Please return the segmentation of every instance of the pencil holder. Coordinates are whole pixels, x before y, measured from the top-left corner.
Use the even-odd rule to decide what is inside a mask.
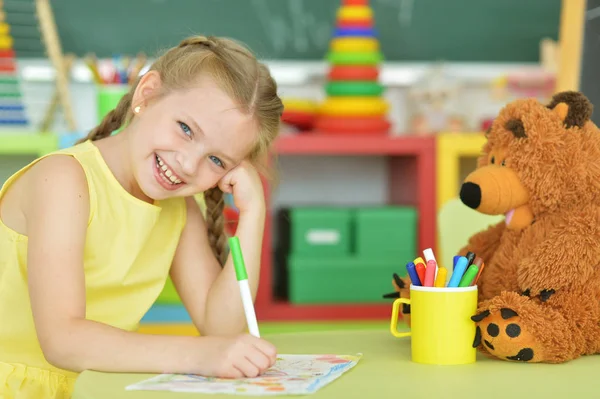
[[[390,327],[391,334],[398,338],[411,336],[411,351],[412,361],[417,363],[441,365],[453,365],[473,363],[476,359],[476,349],[472,346],[475,336],[476,326],[470,317],[476,314],[477,306],[477,286],[459,287],[448,288],[415,286],[411,284],[410,299],[400,297],[394,301]],[[397,327],[399,308],[401,304],[410,304],[411,314],[411,332],[398,332]]]
[[[97,105],[98,123],[100,123],[105,116],[112,110],[116,107],[123,96],[129,91],[130,87],[127,85],[113,84],[108,85],[103,85],[98,87],[97,98]]]

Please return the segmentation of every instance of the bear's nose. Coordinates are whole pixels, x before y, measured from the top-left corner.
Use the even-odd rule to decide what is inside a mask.
[[[460,192],[460,198],[463,203],[469,207],[473,209],[478,208],[481,202],[481,190],[478,184],[470,182],[466,182],[462,184]]]

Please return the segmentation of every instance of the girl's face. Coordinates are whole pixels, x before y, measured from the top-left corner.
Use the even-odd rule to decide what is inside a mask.
[[[146,100],[160,88],[160,77],[156,72],[150,72],[140,81],[132,102],[134,108],[139,105],[140,109],[130,126],[131,134],[130,148],[133,174],[142,192],[154,201],[172,197],[191,196],[215,186],[224,175],[238,165],[251,151],[257,136],[257,127],[252,117],[239,111],[236,104],[208,77],[204,77],[195,85],[187,89],[174,91],[153,101]]]

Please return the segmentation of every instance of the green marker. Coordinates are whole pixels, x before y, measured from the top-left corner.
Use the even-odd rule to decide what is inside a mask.
[[[477,274],[479,270],[477,266],[473,263],[467,270],[464,274],[458,286],[461,287],[468,287],[473,281]]]
[[[234,237],[229,238],[229,244],[237,280],[239,284],[242,301],[250,334],[256,337],[260,337],[258,326],[253,303],[244,261],[238,237],[234,236]]]

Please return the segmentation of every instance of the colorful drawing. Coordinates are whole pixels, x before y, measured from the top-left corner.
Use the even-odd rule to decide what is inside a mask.
[[[362,354],[354,355],[279,355],[275,365],[264,374],[257,378],[227,379],[191,375],[165,374],[128,386],[126,390],[150,390],[182,392],[235,394],[256,396],[261,395],[296,395],[313,393],[330,383],[355,366],[361,358]]]

